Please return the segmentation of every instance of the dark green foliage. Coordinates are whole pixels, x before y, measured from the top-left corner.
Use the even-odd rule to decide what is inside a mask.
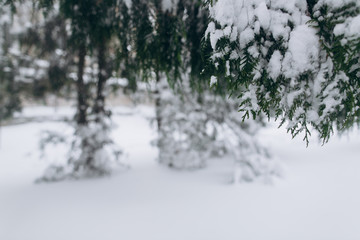
[[[50,67],[48,71],[48,75],[50,84],[50,88],[53,92],[57,92],[67,83],[68,79],[66,75],[66,70],[57,65],[50,66]]]
[[[359,81],[360,73],[360,37],[356,36],[349,36],[337,33],[335,28],[341,24],[346,24],[347,20],[360,15],[360,7],[355,1],[337,8],[325,4],[321,5],[315,0],[307,0],[307,12],[302,13],[311,20],[306,24],[315,28],[320,43],[319,54],[313,62],[311,70],[305,70],[294,77],[290,78],[283,72],[274,77],[270,74],[268,66],[276,50],[284,60],[288,50],[288,39],[274,36],[271,29],[260,27],[260,31],[254,31],[254,38],[245,45],[238,39],[234,41],[229,35],[225,35],[216,41],[216,46],[209,47],[211,30],[207,36],[204,45],[212,50],[212,54],[208,54],[204,70],[206,75],[217,77],[216,88],[239,98],[239,110],[245,113],[243,118],[256,117],[264,113],[269,117],[274,117],[281,120],[281,125],[287,122],[291,123],[286,127],[293,137],[302,132],[304,133],[304,139],[308,142],[311,126],[318,130],[322,142],[327,142],[332,134],[335,126],[340,132],[360,123],[360,101]],[[217,31],[231,26],[222,26],[214,19],[211,28]],[[295,23],[289,20],[287,26],[292,32],[297,27]],[[284,9],[272,9],[268,3],[267,8],[280,13],[289,13]],[[320,82],[320,92],[313,87]],[[207,1],[209,8],[214,5],[214,1]],[[254,48],[257,54],[254,55]],[[254,29],[254,25],[249,27]]]
[[[119,6],[120,17],[119,24],[119,31],[115,34],[117,38],[120,43],[118,45],[116,49],[116,55],[115,62],[116,60],[115,68],[119,73],[121,77],[128,79],[128,84],[127,88],[133,91],[137,90],[137,82],[136,84],[137,79],[135,70],[137,65],[136,60],[132,56],[131,47],[132,41],[132,37],[130,29],[131,29],[132,20],[130,14],[130,10],[127,6],[125,2],[121,2]]]
[[[331,59],[334,65],[333,69],[326,76],[329,82],[333,82],[337,76],[344,74],[336,86],[339,90],[340,94],[345,96],[342,100],[341,104],[334,110],[320,126],[315,126],[319,131],[323,140],[327,142],[333,130],[333,123],[335,123],[338,130],[343,131],[350,128],[355,124],[360,124],[360,94],[359,90],[360,84],[360,37],[355,38],[342,35],[336,35],[334,32],[336,25],[344,23],[349,17],[355,17],[360,15],[360,9],[355,3],[351,3],[339,8],[333,9],[326,5],[322,6],[319,10],[319,14],[315,16],[313,14],[311,23],[318,31],[321,45]]]
[[[21,110],[21,105],[19,91],[20,91],[19,86],[15,81],[14,76],[14,68],[10,60],[3,56],[1,56],[0,63],[0,120],[12,117],[13,113]]]
[[[134,0],[132,3],[131,13],[132,17],[132,29],[133,43],[135,55],[135,61],[138,65],[137,71],[143,80],[148,80],[154,78],[150,73],[161,74],[165,74],[169,82],[170,86],[180,84],[182,76],[186,69],[190,69],[191,80],[194,88],[199,88],[199,84],[200,74],[204,66],[202,59],[201,46],[201,40],[207,26],[207,17],[206,10],[202,8],[202,1],[195,1],[181,0],[169,9],[162,9],[161,1],[154,0],[152,1]],[[143,13],[138,16],[138,12]]]
[[[5,21],[0,23],[0,120],[3,119],[12,117],[14,113],[21,110],[21,105],[19,91],[20,93],[20,88],[19,83],[15,79],[16,74],[17,70],[16,62],[12,57],[9,51],[13,39],[10,33],[10,27],[9,22]],[[0,18],[4,14],[11,14],[4,8],[0,10]]]
[[[73,64],[74,54],[67,50],[69,37],[66,31],[65,19],[57,14],[47,15],[44,23],[37,24],[30,28],[19,36],[19,40],[22,52],[27,56],[21,59],[21,64],[24,66],[30,67],[35,69],[40,67],[33,64],[37,60],[45,60],[49,66],[43,66],[45,73],[40,76],[34,76],[33,87],[34,96],[40,98],[45,96],[49,91],[58,95],[63,87],[71,83],[71,82],[67,75],[69,74],[70,68]]]

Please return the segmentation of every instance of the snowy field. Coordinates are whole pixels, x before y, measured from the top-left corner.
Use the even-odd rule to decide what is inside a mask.
[[[212,160],[207,168],[199,171],[187,172],[174,171],[160,166],[156,163],[157,150],[149,143],[157,136],[149,123],[149,118],[153,117],[153,109],[149,107],[127,108],[114,108],[114,122],[118,125],[113,134],[116,141],[125,151],[124,162],[130,165],[130,170],[116,170],[112,176],[103,178],[45,184],[34,184],[34,180],[41,175],[45,167],[53,161],[61,162],[65,149],[59,146],[53,149],[47,158],[41,159],[38,149],[38,141],[43,130],[56,130],[67,134],[71,134],[71,128],[66,124],[57,120],[72,116],[73,110],[69,108],[60,108],[55,112],[52,108],[39,107],[26,109],[22,116],[33,121],[0,128],[0,240],[190,240],[360,240],[360,134],[358,129],[340,139],[336,137],[332,138],[328,144],[322,147],[314,137],[308,149],[300,138],[292,140],[285,130],[270,127],[261,131],[261,141],[269,147],[283,165],[284,177],[275,181],[273,185],[266,185],[258,183],[231,185],[232,163],[229,159]]]

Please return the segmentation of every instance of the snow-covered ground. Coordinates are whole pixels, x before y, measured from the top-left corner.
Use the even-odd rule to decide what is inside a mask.
[[[39,159],[38,142],[42,130],[54,130],[71,135],[71,128],[66,124],[57,120],[71,116],[73,109],[62,108],[55,111],[48,108],[27,108],[23,115],[33,122],[5,127],[0,128],[0,240],[7,240],[213,240],[360,240],[360,137],[359,130],[354,130],[346,137],[334,137],[322,148],[315,138],[307,149],[300,138],[292,140],[285,130],[270,127],[261,131],[261,141],[268,146],[284,166],[284,177],[270,186],[257,183],[234,185],[230,184],[232,175],[232,161],[224,159],[212,160],[207,168],[199,171],[185,172],[174,171],[160,166],[155,162],[157,150],[149,144],[156,136],[147,119],[153,115],[153,109],[149,107],[139,107],[135,109],[125,108],[114,108],[114,122],[118,125],[113,134],[116,141],[126,152],[124,162],[132,167],[128,170],[115,171],[112,176],[103,178],[45,184],[34,184],[34,180],[41,175],[45,167],[53,161],[63,161],[62,156],[65,150],[61,145],[52,149],[47,159]]]

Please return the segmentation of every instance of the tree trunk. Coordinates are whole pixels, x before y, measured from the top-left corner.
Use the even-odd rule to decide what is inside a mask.
[[[162,119],[161,114],[161,98],[160,93],[161,89],[160,82],[160,76],[159,71],[156,71],[156,88],[154,92],[155,94],[155,103],[156,119],[158,131],[160,132],[161,128]]]
[[[94,107],[94,111],[96,113],[94,114],[105,113],[105,104],[104,89],[107,78],[106,66],[105,55],[105,46],[106,48],[104,41],[100,41],[98,48],[98,65],[99,69],[97,87],[97,92],[96,99]]]
[[[78,96],[77,111],[78,111],[77,116],[77,123],[80,125],[86,125],[87,123],[87,114],[86,114],[88,106],[87,103],[87,90],[83,79],[84,69],[85,63],[86,49],[84,44],[82,44],[79,49],[78,58],[79,58],[78,62],[77,85],[77,92]]]

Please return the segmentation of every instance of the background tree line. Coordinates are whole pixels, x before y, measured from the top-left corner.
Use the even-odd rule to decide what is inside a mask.
[[[285,5],[253,0],[245,3],[223,0],[202,2],[198,0],[163,1],[159,0],[145,1],[100,0],[16,1],[7,0],[1,9],[2,47],[0,62],[1,94],[1,118],[10,117],[13,112],[20,109],[20,90],[32,88],[34,96],[43,97],[49,90],[56,94],[76,93],[77,109],[74,125],[74,140],[70,151],[77,152],[70,157],[68,166],[52,166],[43,180],[57,180],[69,177],[80,177],[106,174],[110,172],[109,163],[118,157],[119,150],[107,149],[114,144],[109,137],[111,111],[106,108],[106,82],[111,77],[127,78],[128,88],[135,92],[140,81],[154,82],[153,94],[158,132],[159,161],[167,166],[181,169],[205,167],[207,159],[214,155],[233,154],[238,170],[238,179],[247,180],[279,174],[266,150],[258,144],[254,136],[264,117],[281,119],[281,124],[288,122],[288,129],[294,136],[304,131],[306,141],[311,132],[309,124],[319,131],[322,139],[327,142],[333,130],[334,123],[339,129],[346,129],[359,122],[359,61],[360,39],[356,32],[344,31],[346,27],[358,25],[360,4],[351,0],[339,6],[331,1],[300,1]],[[21,23],[20,11],[24,11],[28,24],[16,31],[11,31],[11,24]],[[246,18],[243,11],[254,12]],[[276,28],[270,26],[269,21],[275,23]],[[251,116],[254,120],[242,122]],[[298,42],[304,39],[305,46]],[[238,110],[243,111],[244,115],[238,114]]]

